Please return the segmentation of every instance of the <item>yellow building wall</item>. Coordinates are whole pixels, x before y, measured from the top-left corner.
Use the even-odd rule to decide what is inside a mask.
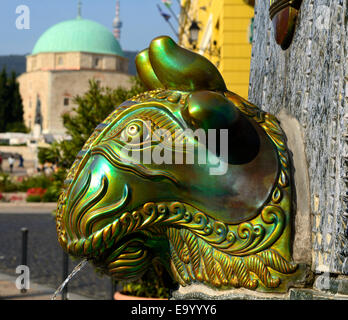
[[[242,0],[183,0],[182,5],[184,9],[181,14],[181,24],[179,32],[181,45],[204,55],[214,63],[222,74],[229,90],[234,92],[248,99],[249,78],[251,51],[252,45],[249,43],[251,19],[254,15],[254,9]],[[199,22],[200,31],[196,49],[189,42],[189,29],[192,20]]]

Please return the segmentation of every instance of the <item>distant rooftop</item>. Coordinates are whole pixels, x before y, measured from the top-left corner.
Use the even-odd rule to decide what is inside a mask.
[[[124,54],[119,43],[115,38],[111,31],[102,25],[94,21],[78,17],[75,19],[64,21],[53,26],[43,33],[35,45],[32,54],[52,52],[84,52],[124,56]]]

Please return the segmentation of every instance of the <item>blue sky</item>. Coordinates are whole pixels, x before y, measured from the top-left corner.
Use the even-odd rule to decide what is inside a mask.
[[[51,26],[61,21],[71,19],[77,17],[77,6],[78,0],[0,0],[0,55],[15,54],[27,54],[31,52],[37,40],[43,32]],[[163,11],[170,13],[160,0],[121,0],[121,18],[123,25],[120,44],[124,50],[141,50],[147,47],[150,41],[157,36],[162,35],[168,35],[176,39],[174,34],[170,27],[160,15],[156,5],[160,4]],[[96,21],[104,25],[112,31],[112,24],[115,14],[115,8],[116,0],[82,0],[82,17]],[[18,30],[16,27],[16,22],[18,15],[15,8],[20,5],[25,5],[29,7],[30,11],[30,30]],[[174,12],[179,13],[179,6],[177,0],[173,0],[172,8]],[[173,16],[170,20],[173,26],[177,29],[178,24]]]

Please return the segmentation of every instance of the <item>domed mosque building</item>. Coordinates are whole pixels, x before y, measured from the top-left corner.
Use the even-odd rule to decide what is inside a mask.
[[[18,78],[24,109],[24,119],[27,127],[38,134],[51,135],[56,138],[64,135],[65,131],[62,120],[62,114],[70,111],[74,108],[73,98],[78,95],[82,95],[89,89],[89,80],[93,79],[105,87],[115,88],[121,86],[125,88],[130,88],[130,76],[128,72],[128,61],[125,57],[118,40],[112,32],[102,25],[96,22],[82,18],[79,9],[79,13],[76,19],[61,22],[53,26],[43,33],[36,43],[32,52],[27,58],[26,72]]]

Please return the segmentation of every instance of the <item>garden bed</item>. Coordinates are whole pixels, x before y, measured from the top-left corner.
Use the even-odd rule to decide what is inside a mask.
[[[61,191],[60,185],[61,183],[59,179],[54,175],[47,176],[43,174],[34,176],[24,177],[15,177],[4,173],[0,173],[0,201],[5,202],[57,202],[59,195]]]

